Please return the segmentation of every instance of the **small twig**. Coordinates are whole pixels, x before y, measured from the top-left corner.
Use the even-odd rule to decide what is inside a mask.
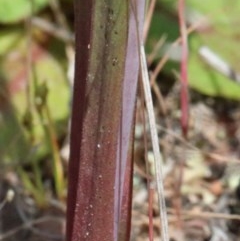
[[[0,240],[3,240],[8,238],[14,235],[18,232],[24,229],[31,229],[31,230],[39,235],[53,238],[58,239],[63,239],[63,237],[59,235],[53,235],[49,233],[50,234],[41,231],[37,229],[32,227],[34,225],[42,223],[49,221],[56,222],[62,222],[63,220],[63,218],[59,218],[51,216],[46,216],[35,220],[33,220],[26,222],[19,226],[3,234],[0,234]]]
[[[157,129],[164,132],[169,135],[182,142],[182,143],[190,148],[201,152],[201,150],[200,149],[196,147],[192,144],[186,140],[186,139],[181,136],[177,134],[173,131],[162,126],[158,125],[157,124]]]
[[[152,73],[150,82],[152,87],[154,81],[155,81],[159,73],[168,60],[170,55],[170,49],[176,46],[181,42],[182,38],[180,37],[174,41],[169,49],[161,59],[158,63],[153,72]],[[191,26],[187,29],[187,33],[188,35],[196,30],[206,19],[204,16],[201,20],[200,20],[195,24]]]
[[[165,102],[159,87],[157,86],[156,81],[152,86],[152,88],[157,98],[159,104],[160,110],[161,110],[163,115],[165,116],[167,115],[167,111]]]
[[[161,37],[155,45],[153,49],[149,55],[148,53],[147,60],[148,66],[152,64],[152,63],[156,57],[160,48],[162,47],[166,40],[166,36],[164,35],[162,36]]]
[[[186,219],[186,217],[196,217],[208,219],[211,218],[225,219],[230,220],[240,220],[240,215],[232,214],[218,213],[208,212],[200,211],[202,212],[190,211],[181,211],[182,215],[184,215]],[[175,213],[175,210],[173,209],[167,209],[168,213]]]
[[[143,34],[143,40],[145,44],[147,38],[151,22],[153,15],[154,9],[156,4],[156,0],[151,0],[150,4],[146,17],[144,25]]]
[[[67,43],[73,44],[74,42],[74,38],[73,34],[68,31],[53,24],[43,19],[38,17],[34,17],[32,20],[32,24],[37,27],[46,32],[58,38]]]
[[[67,23],[67,21],[63,12],[60,6],[59,1],[60,0],[51,0],[49,1],[50,3],[50,7],[51,7],[54,14],[57,22],[58,24],[59,25],[63,27],[65,31],[69,32],[70,31],[69,27]]]

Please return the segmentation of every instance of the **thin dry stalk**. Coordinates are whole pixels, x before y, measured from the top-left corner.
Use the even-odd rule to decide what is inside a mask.
[[[166,116],[167,112],[167,110],[165,102],[163,97],[161,91],[157,85],[156,82],[152,85],[152,88],[157,98],[160,109],[161,110],[163,115]]]
[[[149,178],[147,178],[148,196],[148,211],[149,223],[148,227],[149,231],[149,241],[153,241],[153,228],[154,230],[153,223],[153,200],[154,190],[155,188],[153,184],[153,179],[151,176],[149,169],[149,164],[147,155],[148,147],[147,133],[146,126],[145,112],[144,99],[143,86],[141,83],[140,87],[141,93],[140,91],[141,109],[141,113],[144,135],[143,134],[144,148],[144,157],[145,161],[146,169],[147,176],[149,176]]]
[[[189,114],[188,105],[189,98],[188,97],[188,73],[187,69],[188,63],[188,44],[187,33],[187,29],[184,16],[185,14],[185,10],[184,12],[185,6],[185,0],[179,0],[178,10],[179,18],[179,22],[181,37],[182,41],[181,42],[182,46],[181,67],[180,65],[181,73],[181,120],[181,124],[184,137],[187,137],[188,125]]]
[[[161,223],[161,228],[162,240],[164,241],[169,241],[168,225],[166,209],[164,194],[163,178],[162,171],[162,156],[160,151],[157,131],[155,118],[152,99],[148,73],[145,52],[143,44],[142,46],[141,44],[140,49],[141,69],[142,79],[145,97],[146,104],[148,115],[149,123],[150,127],[151,137],[155,162],[156,183],[157,189],[159,206]]]
[[[190,211],[183,211],[181,212],[184,217],[184,219],[192,217],[202,218],[207,219],[214,218],[230,220],[240,220],[240,215],[232,214],[220,213],[206,212],[200,211],[202,212]],[[168,213],[175,213],[175,210],[171,209],[167,209]]]
[[[153,223],[153,202],[154,192],[155,186],[153,182],[150,182],[149,187],[149,199],[148,197],[149,205],[148,211],[149,219],[149,241],[153,241],[154,240],[153,233],[154,226]]]

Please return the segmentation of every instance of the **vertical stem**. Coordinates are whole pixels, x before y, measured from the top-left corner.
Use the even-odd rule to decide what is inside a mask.
[[[184,15],[185,11],[184,10],[185,4],[185,0],[179,0],[178,4],[179,22],[180,28],[182,49],[181,66],[181,79],[180,77],[181,83],[181,108],[182,114],[181,119],[181,123],[184,137],[186,138],[187,137],[188,125],[188,120],[189,116],[188,111],[188,83],[187,64],[188,60],[188,47],[187,36],[187,32]]]
[[[147,109],[150,128],[152,144],[153,146],[153,150],[155,162],[156,182],[158,196],[160,216],[161,222],[161,228],[162,240],[165,241],[169,241],[168,227],[167,214],[165,202],[164,191],[163,181],[162,166],[162,156],[159,147],[158,136],[156,126],[156,122],[154,112],[150,86],[148,73],[145,52],[144,47],[141,43],[140,49],[141,67],[142,79],[144,90],[145,98]]]

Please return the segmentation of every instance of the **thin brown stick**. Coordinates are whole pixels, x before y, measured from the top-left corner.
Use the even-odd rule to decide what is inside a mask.
[[[183,211],[182,209],[181,213],[185,218],[190,217],[197,217],[206,219],[213,218],[223,219],[232,220],[240,220],[240,215],[232,214],[218,213],[199,211]],[[169,208],[167,209],[168,213],[174,214],[176,210],[172,209]]]
[[[73,34],[69,31],[65,29],[55,25],[43,19],[38,17],[34,17],[32,20],[32,24],[42,30],[65,42],[69,44],[73,44],[74,42],[74,38]]]
[[[59,26],[63,27],[65,30],[69,32],[70,30],[70,29],[67,22],[66,18],[60,6],[59,1],[60,0],[51,0],[49,1],[50,3],[50,7],[51,7],[54,14],[57,22]]]
[[[153,16],[154,8],[155,10],[156,0],[151,0],[149,8],[147,14],[144,25],[143,34],[143,40],[145,44],[147,38],[151,22]]]
[[[153,72],[152,73],[150,81],[152,87],[154,80],[155,82],[156,78],[168,60],[170,55],[170,49],[176,46],[181,42],[182,38],[180,37],[174,41],[169,49],[169,50],[162,58],[158,63]],[[187,35],[188,35],[196,30],[200,25],[201,24],[205,21],[205,17],[204,17],[196,23],[191,26],[187,29]]]
[[[52,222],[63,222],[64,220],[63,218],[59,218],[51,216],[46,216],[44,217],[26,222],[19,226],[5,233],[1,234],[0,235],[0,240],[3,240],[9,238],[14,235],[15,235],[20,231],[24,229],[29,229],[41,236],[44,236],[48,238],[54,238],[59,240],[60,238],[62,241],[63,237],[63,236],[58,235],[54,235],[50,233],[43,232],[33,227],[34,225],[42,223],[51,221]]]
[[[157,54],[160,48],[162,47],[166,40],[166,36],[165,35],[161,36],[161,37],[155,45],[153,49],[149,55],[148,53],[147,60],[148,66],[150,66],[153,62],[156,57]]]
[[[156,83],[155,82],[152,86],[152,88],[157,98],[160,109],[161,110],[163,115],[166,116],[167,112],[166,105],[164,99],[160,90]]]

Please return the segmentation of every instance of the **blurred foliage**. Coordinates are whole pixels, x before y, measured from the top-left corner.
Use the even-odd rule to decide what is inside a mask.
[[[0,97],[1,101],[0,108],[1,113],[0,126],[1,133],[0,138],[0,152],[1,164],[7,165],[21,162],[21,163],[33,160],[37,160],[50,152],[51,148],[47,140],[45,129],[43,125],[48,123],[47,119],[42,120],[38,113],[36,104],[40,98],[34,93],[38,93],[38,88],[42,83],[46,83],[47,92],[46,101],[43,105],[47,105],[54,123],[58,138],[65,136],[67,129],[67,121],[69,113],[69,85],[66,74],[66,55],[64,50],[65,44],[55,39],[44,40],[43,44],[34,34],[31,45],[29,47],[28,30],[24,29],[20,23],[18,26],[5,26],[0,29],[0,82],[1,90]],[[27,85],[31,86],[31,100],[30,107],[28,102]],[[32,60],[32,72],[29,71],[27,61],[29,55]],[[32,76],[28,84],[28,76]]]
[[[29,31],[26,27],[25,21],[31,14],[33,8],[34,13],[51,24],[58,25],[53,20],[58,19],[50,6],[50,0],[0,0],[0,125],[0,154],[1,166],[26,162],[40,159],[52,152],[44,126],[49,120],[41,119],[35,105],[39,100],[35,95],[38,91],[38,86],[46,85],[47,93],[45,104],[51,114],[57,139],[61,140],[66,135],[68,118],[70,107],[70,88],[66,74],[68,66],[68,59],[66,53],[67,44],[51,36],[41,29],[33,26],[31,46],[29,43]],[[239,23],[240,2],[235,0],[215,0],[209,1],[187,0],[186,19],[189,27],[199,22],[199,28],[189,35],[189,86],[204,94],[238,100],[240,99],[240,86],[208,65],[199,55],[200,46],[206,46],[228,63],[236,72],[240,71],[239,65],[240,53],[237,48],[240,34]],[[173,76],[173,71],[178,71],[181,51],[180,47],[172,48],[172,44],[179,36],[179,32],[177,8],[177,0],[158,0],[153,17],[147,42],[147,51],[151,52],[161,37],[166,35],[166,41],[156,55],[153,66],[159,61],[164,54],[170,53],[170,58],[163,71],[167,74]],[[69,21],[73,15],[72,0],[62,0],[61,3]],[[27,85],[31,85],[31,104],[27,104],[28,99],[27,90]],[[30,55],[33,69],[30,74],[26,63]],[[28,75],[32,75],[28,84]],[[71,21],[70,26],[74,26]]]
[[[48,5],[49,1],[47,0],[31,0],[33,1],[25,0],[0,0],[0,22],[3,23],[15,23],[29,16],[32,12],[35,13],[43,8]]]
[[[189,34],[189,86],[204,94],[238,100],[240,99],[240,85],[224,76],[204,62],[199,54],[199,50],[202,46],[206,46],[213,52],[233,68],[236,72],[240,71],[238,63],[240,58],[240,53],[238,47],[240,32],[239,28],[234,27],[239,25],[239,21],[240,2],[233,0],[216,0],[208,1],[188,0],[186,10],[186,19],[189,27],[199,22],[199,26],[194,33]],[[152,50],[155,45],[160,38],[164,35],[168,38],[163,47],[159,52],[157,62],[166,52],[170,51],[170,60],[165,67],[165,71],[170,74],[176,69],[176,64],[179,64],[180,58],[180,48],[171,48],[172,42],[176,40],[179,35],[177,8],[177,0],[160,0],[157,4],[153,19],[147,44],[148,51]]]
[[[20,161],[30,160],[34,156],[39,158],[51,150],[45,143],[44,129],[33,103],[31,118],[25,119],[28,107],[26,90],[28,74],[27,66],[28,44],[28,31],[25,27],[23,20],[29,17],[33,5],[35,15],[41,10],[44,14],[42,18],[49,19],[53,18],[48,10],[44,12],[48,8],[50,2],[46,0],[13,0],[0,0],[0,20],[2,24],[0,28],[0,78],[1,91],[0,96],[1,102],[0,109],[2,114],[0,121],[0,155],[2,163],[7,163],[11,160]],[[186,19],[189,27],[199,21],[200,27],[194,32],[189,35],[189,83],[191,87],[200,92],[212,96],[219,96],[231,99],[240,100],[240,86],[209,66],[202,59],[199,54],[200,46],[206,46],[228,63],[234,70],[239,71],[238,60],[240,56],[238,49],[238,41],[240,34],[239,28],[233,27],[238,25],[239,20],[240,2],[233,0],[215,0],[209,1],[187,0]],[[66,131],[66,124],[69,111],[69,88],[66,76],[67,58],[65,52],[66,44],[48,35],[40,30],[34,30],[37,34],[33,34],[32,51],[32,56],[35,79],[39,85],[45,81],[48,89],[47,103],[56,127],[58,137],[63,136]],[[172,48],[171,44],[179,37],[179,30],[176,0],[159,0],[154,13],[147,43],[147,51],[151,51],[162,36],[166,36],[166,41],[156,56],[155,63],[166,53],[170,51],[170,58],[163,71],[171,75],[174,70],[178,70],[181,48]],[[29,123],[33,126],[33,135],[30,139],[29,129],[27,130]],[[64,0],[63,4],[70,4],[68,0]],[[201,22],[204,17],[205,21]]]

